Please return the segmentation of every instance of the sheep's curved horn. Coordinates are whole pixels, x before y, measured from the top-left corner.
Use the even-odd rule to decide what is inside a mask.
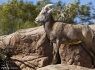
[[[47,4],[44,8],[45,10],[49,7],[55,5],[53,4]]]

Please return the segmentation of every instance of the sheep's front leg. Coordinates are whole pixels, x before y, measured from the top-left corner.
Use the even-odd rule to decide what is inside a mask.
[[[56,64],[58,61],[58,56],[59,58],[58,54],[59,56],[59,50],[60,44],[59,39],[56,39],[56,47],[54,48],[53,46],[53,59],[52,64]]]

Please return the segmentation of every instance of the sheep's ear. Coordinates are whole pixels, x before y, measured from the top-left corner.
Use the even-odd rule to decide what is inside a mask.
[[[52,9],[51,9],[47,12],[50,13],[54,10]]]

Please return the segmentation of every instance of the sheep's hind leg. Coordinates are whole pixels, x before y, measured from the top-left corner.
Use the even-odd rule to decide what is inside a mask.
[[[95,57],[93,53],[94,52],[91,52],[89,48],[82,42],[81,41],[82,48],[88,53],[92,60],[92,68],[94,68],[95,66]]]

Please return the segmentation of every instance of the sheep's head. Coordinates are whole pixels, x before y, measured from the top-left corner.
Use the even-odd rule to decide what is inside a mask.
[[[39,23],[45,23],[47,21],[49,21],[47,20],[51,17],[50,16],[53,9],[48,8],[54,4],[48,4],[44,7],[43,7],[41,11],[37,17],[36,16],[35,22],[37,23],[41,22]]]

